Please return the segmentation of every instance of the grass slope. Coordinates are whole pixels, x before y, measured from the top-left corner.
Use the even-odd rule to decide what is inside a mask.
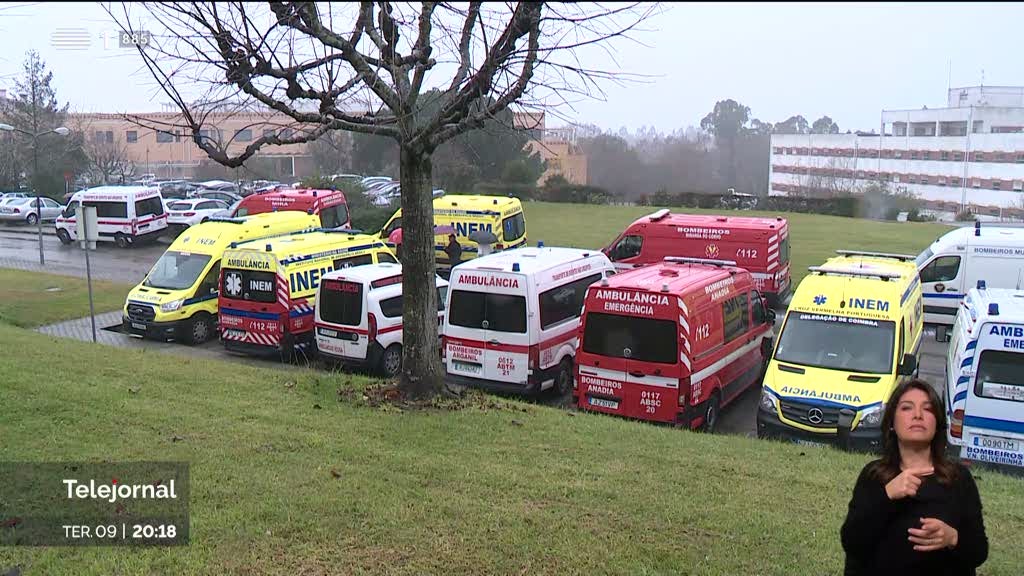
[[[950,228],[945,225],[930,223],[898,223],[808,214],[759,212],[755,211],[715,211],[690,208],[675,208],[674,212],[717,214],[729,216],[783,216],[790,224],[792,266],[791,270],[795,286],[806,274],[808,266],[817,265],[833,255],[836,249],[852,249],[917,254]],[[542,239],[546,244],[587,248],[603,248],[616,238],[625,228],[637,218],[655,211],[657,207],[627,206],[576,205],[538,202],[524,203],[529,240],[533,243]]]
[[[26,328],[36,327],[89,315],[88,286],[86,280],[73,277],[0,268],[0,322]],[[132,285],[93,280],[94,307],[97,314],[121,308]],[[49,291],[55,287],[60,290]]]
[[[114,460],[186,460],[192,462],[192,544],[174,549],[78,548],[0,548],[0,568],[21,564],[23,574],[71,575],[114,574],[666,574],[839,574],[843,559],[838,534],[855,476],[868,457],[735,437],[709,436],[628,421],[476,396],[470,409],[407,412],[369,407],[357,399],[339,401],[338,391],[364,386],[366,380],[323,373],[261,369],[214,361],[186,360],[167,362],[165,356],[60,340],[0,325],[0,375],[0,459],[9,461]],[[1023,562],[1024,493],[1018,480],[984,472],[978,474],[992,550],[981,575],[1017,575]],[[60,358],[61,376],[54,378],[53,359]]]

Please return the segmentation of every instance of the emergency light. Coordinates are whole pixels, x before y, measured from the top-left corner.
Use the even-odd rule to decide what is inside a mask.
[[[998,316],[999,314],[999,308],[997,303],[993,302],[994,303],[990,303],[988,307],[988,311],[989,315],[994,316]]]
[[[986,288],[986,281],[984,280],[978,280],[977,283],[977,289],[980,290],[985,290]]]

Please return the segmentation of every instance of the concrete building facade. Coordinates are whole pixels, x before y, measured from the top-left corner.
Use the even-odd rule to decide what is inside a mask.
[[[946,108],[911,110],[882,110],[879,134],[809,134],[775,135],[771,136],[770,175],[770,195],[828,195],[835,192],[856,192],[872,182],[887,182],[891,188],[904,188],[937,209],[969,209],[978,212],[1024,208],[1024,87],[976,87],[949,89]]]

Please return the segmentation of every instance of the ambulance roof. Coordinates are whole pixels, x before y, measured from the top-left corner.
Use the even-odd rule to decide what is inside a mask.
[[[743,269],[737,267],[690,263],[658,262],[649,265],[619,273],[607,279],[607,285],[601,283],[600,288],[625,289],[633,289],[651,292],[664,292],[684,297],[690,294],[695,294],[708,286],[729,278],[745,277],[749,278],[749,274]]]
[[[350,252],[375,247],[385,247],[379,237],[353,232],[346,232],[341,230],[327,231],[323,229],[303,231],[268,239],[260,239],[238,244],[237,249],[242,250],[250,250],[273,254],[281,263],[295,256],[307,256],[342,248],[347,248]]]
[[[507,251],[494,253],[473,259],[457,266],[456,270],[471,270],[498,271],[528,275],[536,273],[590,257],[600,257],[607,259],[599,250],[590,250],[560,247],[523,247]],[[518,271],[512,270],[517,263]]]
[[[789,309],[842,316],[860,316],[878,319],[898,319],[901,315],[901,308],[919,285],[919,279],[914,261],[874,256],[848,255],[831,258],[803,279],[794,293]]]
[[[339,270],[335,270],[324,275],[322,279],[337,279],[341,278],[366,284],[380,280],[397,276],[402,274],[402,265],[398,263],[379,263],[352,267]],[[435,274],[435,280],[439,285],[443,286],[449,283]]]
[[[212,219],[190,227],[175,239],[168,250],[187,251],[205,253],[214,253],[225,250],[232,242],[245,243],[258,238],[263,238],[290,233],[271,234],[268,230],[272,225],[290,227],[293,232],[305,226],[312,228],[318,225],[319,220],[315,217],[299,211],[282,211],[280,212],[264,213],[235,218]]]
[[[278,188],[276,190],[262,194],[258,197],[268,198],[269,197],[276,197],[302,199],[309,199],[327,197],[332,197],[338,195],[343,195],[342,191],[323,189],[297,188]]]
[[[646,224],[655,224],[672,227],[727,228],[731,230],[753,230],[762,231],[781,230],[787,228],[787,220],[781,217],[768,218],[760,217],[730,216],[707,214],[678,214],[668,213],[666,208],[644,216],[634,221],[633,225]]]
[[[948,232],[937,239],[930,247],[933,253],[939,253],[953,247],[974,244],[1020,246],[1024,245],[1024,228],[986,226],[982,224],[980,227],[968,226],[957,228]]]
[[[521,204],[518,198],[498,196],[472,195],[446,195],[437,197],[433,201],[434,210],[442,209],[480,211],[503,211],[512,208]]]
[[[105,199],[125,198],[132,195],[159,193],[159,188],[152,186],[101,186],[90,188],[76,193],[73,197],[85,200],[101,197]]]
[[[976,335],[979,327],[988,322],[1014,324],[1024,324],[1024,290],[1006,289],[985,289],[971,288],[964,301],[964,307],[971,321],[969,330],[973,339]]]

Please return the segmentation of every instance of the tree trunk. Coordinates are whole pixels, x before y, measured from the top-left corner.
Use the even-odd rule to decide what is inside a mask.
[[[443,376],[438,345],[437,294],[435,286],[435,258],[432,192],[432,166],[430,154],[426,150],[402,147],[400,153],[401,206],[402,210],[403,322],[403,366],[398,388],[406,397],[418,399],[429,398],[442,390]]]

